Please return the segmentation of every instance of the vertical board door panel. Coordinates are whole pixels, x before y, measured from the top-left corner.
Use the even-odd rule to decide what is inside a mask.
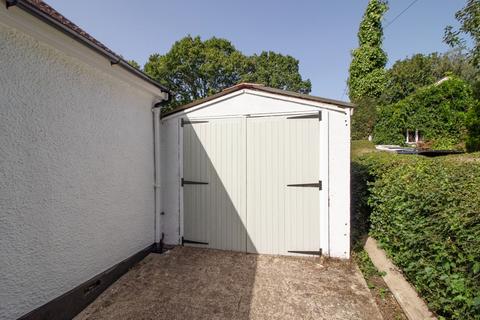
[[[310,187],[288,187],[287,184],[319,183],[319,133],[320,125],[318,119],[288,119],[284,117],[277,116],[271,117],[247,118],[247,251],[257,253],[291,255],[291,251],[320,251],[320,192],[318,188]]]
[[[208,243],[207,247],[218,249],[238,251],[246,251],[246,166],[246,129],[245,118],[233,118],[229,119],[220,119],[199,123],[185,124],[183,128],[183,176],[186,181],[207,182],[209,184],[187,184],[183,186],[184,212],[184,239],[188,240]]]

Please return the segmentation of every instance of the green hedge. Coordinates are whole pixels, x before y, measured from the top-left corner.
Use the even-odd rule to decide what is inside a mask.
[[[480,154],[453,156],[432,159],[419,156],[395,155],[382,152],[364,155],[354,159],[352,167],[353,185],[354,211],[363,213],[371,209],[370,222],[370,234],[378,240],[397,266],[403,270],[406,276],[422,295],[432,310],[442,317],[449,319],[480,319]],[[368,191],[364,185],[368,181]]]
[[[472,108],[470,110],[467,114],[468,137],[466,143],[466,147],[467,151],[471,152],[480,151],[480,101],[477,101],[476,105]]]

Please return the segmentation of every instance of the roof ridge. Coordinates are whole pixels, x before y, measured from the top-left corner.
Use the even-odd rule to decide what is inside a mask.
[[[223,89],[222,92],[227,90],[229,91],[235,89],[244,88],[248,88],[255,87],[253,88],[260,87],[267,87],[263,84],[259,83],[257,83],[242,82],[233,86]]]

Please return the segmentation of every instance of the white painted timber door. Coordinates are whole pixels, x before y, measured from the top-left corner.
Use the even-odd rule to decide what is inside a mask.
[[[245,183],[246,173],[246,153],[245,132],[246,126],[244,118],[183,122],[183,161],[184,227],[183,240],[184,244],[218,249],[238,251],[246,251],[246,187]]]
[[[247,128],[247,226],[248,234],[247,252],[288,255],[303,254],[318,254],[320,250],[320,222],[319,141],[320,122],[317,114],[309,116],[269,117],[249,118]]]
[[[320,201],[319,164],[320,148],[318,114],[296,116],[279,116],[202,120],[193,120],[183,125],[183,156],[184,230],[183,238],[185,244],[196,245],[212,248],[256,253],[289,255],[302,254],[318,254],[320,250]]]

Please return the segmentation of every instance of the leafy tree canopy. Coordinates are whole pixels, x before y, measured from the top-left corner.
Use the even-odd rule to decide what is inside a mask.
[[[384,68],[387,61],[387,57],[381,46],[383,38],[382,19],[384,14],[388,9],[386,1],[382,0],[370,0],[360,25],[358,35],[359,47],[353,50],[352,55],[352,61],[350,65],[348,83],[350,99],[355,102],[361,98],[378,98],[381,94],[383,90],[385,81],[385,73]]]
[[[141,70],[141,67],[139,63],[134,60],[128,60],[127,63],[137,69]]]
[[[245,73],[242,77],[242,81],[258,83],[266,85],[271,87],[308,94],[311,90],[311,84],[310,80],[303,80],[299,72],[299,61],[291,56],[277,53],[271,51],[267,52],[263,51],[260,55],[254,55],[249,58],[251,65],[251,72]]]
[[[382,48],[383,30],[381,22],[384,14],[388,8],[385,0],[370,0],[368,4],[362,20],[359,27],[358,37],[359,47],[352,51],[352,59],[349,70],[349,77],[347,81],[350,100],[357,103],[357,107],[352,117],[352,137],[355,139],[366,139],[372,132],[375,124],[377,112],[377,101],[384,89],[385,85],[385,72],[384,68],[388,58]]]
[[[376,107],[377,103],[376,99],[366,97],[357,99],[356,103],[356,107],[354,113],[352,117],[351,132],[351,138],[354,140],[367,140],[372,133],[377,120],[377,112]]]
[[[460,24],[460,28],[456,29],[451,26],[447,26],[445,29],[444,38],[444,42],[453,47],[467,48],[467,43],[465,36],[473,41],[473,46],[469,49],[472,59],[473,65],[478,68],[480,68],[480,0],[467,0],[465,7],[455,13],[455,17]]]
[[[466,147],[467,151],[472,152],[480,151],[480,101],[477,100],[475,104],[469,111],[467,114],[467,121],[468,137],[466,143]]]
[[[152,54],[144,67],[144,71],[152,77],[170,89],[175,93],[171,106],[186,104],[194,100],[205,97],[220,91],[239,82],[244,71],[247,67],[248,61],[228,40],[216,38],[213,38],[203,41],[198,37],[187,36],[174,44],[168,53],[164,55],[156,54]]]
[[[305,93],[309,93],[311,88],[310,80],[303,81],[299,72],[297,60],[290,56],[286,56],[272,52],[263,52],[259,55],[246,56],[236,49],[230,41],[214,37],[204,41],[199,37],[187,36],[174,44],[166,55],[152,54],[144,67],[144,71],[152,77],[173,91],[175,95],[170,104],[165,110],[214,94],[243,81],[256,82],[273,87]]]
[[[470,62],[469,57],[461,52],[461,50],[454,50],[444,54],[433,53],[428,55],[416,54],[409,58],[395,62],[391,68],[387,72],[386,76],[387,82],[380,100],[382,104],[388,104],[396,102],[406,97],[414,92],[419,88],[432,84],[436,82],[445,76],[450,75],[455,75],[469,83],[474,88],[478,86],[479,79],[477,70]]]

